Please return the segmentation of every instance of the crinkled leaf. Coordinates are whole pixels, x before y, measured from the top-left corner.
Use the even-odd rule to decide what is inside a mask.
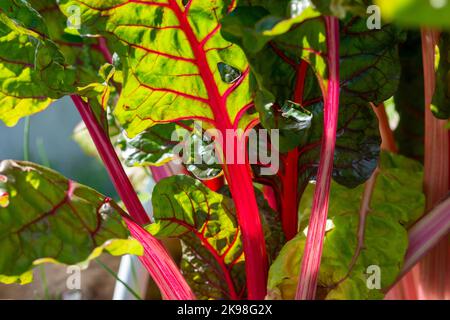
[[[178,142],[172,140],[172,136],[177,126],[174,124],[162,124],[150,128],[130,140],[125,136],[120,140],[119,145],[122,151],[127,166],[160,166],[174,159],[173,151],[174,147]]]
[[[245,51],[256,81],[253,87],[256,93],[255,106],[259,113],[262,125],[267,129],[280,129],[280,146],[282,153],[291,150],[300,144],[304,131],[308,127],[307,122],[311,120],[311,114],[299,104],[302,100],[302,96],[313,88],[316,81],[312,70],[321,75],[323,80],[326,70],[326,65],[322,56],[313,54],[313,50],[325,51],[325,37],[321,36],[326,32],[322,20],[314,19],[319,14],[310,7],[302,14],[293,18],[273,15],[267,3],[263,1],[256,2],[248,1],[252,6],[240,6],[223,20],[223,33],[226,38],[240,45]],[[312,67],[307,69],[308,73],[304,84],[299,82],[300,58],[308,61]],[[288,24],[286,28],[277,28],[280,23]],[[273,21],[272,25],[266,22]],[[320,91],[316,92],[320,97]],[[298,122],[297,127],[294,122]]]
[[[210,131],[206,131],[202,123],[197,121],[188,127],[178,128],[175,135],[178,142],[173,151],[178,159],[181,160],[187,171],[188,171],[197,178],[201,180],[207,180],[215,178],[222,174],[223,171],[219,155],[216,152],[217,143],[212,135],[217,133],[215,130]]]
[[[380,164],[380,171],[376,179],[375,186],[371,199],[364,232],[363,248],[357,258],[356,263],[351,270],[349,269],[358,244],[359,211],[364,191],[364,185],[351,190],[334,183],[331,188],[328,230],[326,234],[320,271],[318,294],[324,299],[375,299],[382,298],[382,291],[393,283],[400,272],[408,244],[407,228],[422,215],[425,201],[422,191],[422,168],[419,163],[400,156],[382,153]],[[295,294],[301,258],[306,238],[308,222],[315,185],[310,185],[306,190],[300,206],[301,222],[301,232],[283,248],[270,270],[269,277],[269,297],[276,298],[292,299]],[[381,290],[368,288],[366,284],[368,277],[368,267],[374,265],[381,268]]]
[[[70,91],[82,96],[89,102],[99,121],[106,130],[108,126],[106,110],[114,101],[116,89],[112,84],[112,79],[116,74],[116,68],[110,65],[107,58],[102,51],[107,49],[101,47],[101,40],[97,37],[81,37],[76,28],[69,28],[69,22],[76,23],[82,21],[72,21],[73,17],[69,18],[64,15],[59,9],[57,1],[53,0],[30,0],[29,2],[35,10],[39,12],[43,18],[47,26],[50,39],[55,43],[65,59],[65,63],[70,66],[76,72],[74,88]],[[77,13],[73,8],[69,8],[67,13],[73,15]]]
[[[334,156],[333,179],[340,184],[350,188],[353,188],[363,183],[371,176],[377,165],[381,141],[377,119],[373,111],[369,108],[365,106],[352,105],[346,106],[346,109],[340,109],[339,115],[335,154]],[[299,181],[298,185],[299,193],[302,193],[304,189],[310,180],[315,180],[319,162],[323,128],[323,107],[322,103],[311,105],[309,108],[313,116],[310,128],[304,131],[300,140],[301,144],[299,148],[298,169]],[[279,174],[274,176],[261,176],[259,166],[253,166],[254,172],[259,182],[266,183],[269,179],[271,184],[279,185],[279,190],[282,190],[280,177],[283,173],[285,163],[282,161]]]
[[[4,1],[0,6],[0,96],[1,106],[0,119],[10,126],[15,125],[21,117],[43,110],[49,105],[52,99],[56,99],[62,96],[68,88],[67,83],[73,82],[75,75],[72,71],[64,66],[64,58],[54,43],[48,40],[47,28],[39,14],[24,1]]]
[[[266,243],[267,250],[270,261],[273,261],[277,256],[282,247],[286,242],[281,223],[281,218],[279,214],[274,210],[270,206],[265,198],[263,193],[259,189],[255,188],[255,193],[262,222]],[[218,191],[222,194],[228,197],[232,197],[230,191],[228,187],[224,186]]]
[[[398,0],[394,1],[390,0],[375,0],[374,2],[380,7],[383,18],[407,26],[412,26],[416,27],[421,26],[426,26],[450,29],[450,21],[448,18],[450,15],[450,4],[446,1],[435,1],[413,0]]]
[[[325,37],[325,28],[322,20],[314,18],[314,14],[307,15],[285,32],[272,37],[267,45],[256,53],[253,44],[245,45],[245,33],[237,30],[250,30],[261,37],[265,35],[257,28],[262,19],[267,18],[264,14],[269,14],[264,8],[257,7],[262,13],[258,16],[249,16],[249,12],[253,12],[255,7],[239,7],[224,20],[224,35],[243,47],[250,62],[251,67],[257,81],[257,88],[256,107],[260,113],[262,124],[268,128],[276,127],[274,114],[277,106],[283,106],[288,101],[302,102],[306,106],[320,98],[321,94],[317,87],[318,83],[322,89],[326,88],[326,65],[322,55],[326,52]],[[400,72],[400,67],[398,59],[397,44],[404,39],[404,34],[396,28],[390,25],[383,25],[381,30],[368,30],[364,19],[356,17],[351,17],[342,22],[340,51],[341,63],[341,109],[350,103],[367,105],[368,101],[377,104],[391,97],[397,88]],[[306,60],[318,77],[319,83],[315,81],[309,68],[305,69],[307,79],[301,84],[301,60]]]
[[[63,56],[66,65],[70,66],[76,72],[75,81],[75,86],[80,87],[84,87],[92,83],[103,83],[106,79],[109,72],[102,72],[101,68],[107,61],[101,50],[98,37],[81,37],[76,28],[69,28],[68,25],[70,21],[58,7],[58,1],[54,0],[28,0],[27,2],[38,12],[46,26],[48,38],[56,45]],[[74,13],[72,8],[69,13]]]
[[[288,100],[294,100],[295,92],[299,85],[298,80],[301,59],[307,61],[318,77],[323,90],[326,86],[326,66],[323,56],[326,51],[325,34],[325,27],[322,21],[311,7],[305,10],[300,16],[293,18],[286,17],[283,21],[287,21],[291,23],[290,27],[275,33],[276,26],[268,29],[262,29],[260,25],[265,19],[274,18],[264,7],[240,6],[223,20],[223,35],[244,48],[257,81],[259,93],[262,99],[256,106],[260,112],[269,108],[270,103],[282,105]],[[383,25],[381,29],[368,30],[365,19],[352,16],[342,22],[340,47],[341,67],[341,106],[350,103],[363,103],[372,102],[376,104],[390,98],[397,88],[400,72],[397,44],[404,40],[404,33],[391,25]],[[307,96],[318,91],[309,92],[314,82],[310,81],[304,84],[304,98],[317,98],[317,96]],[[256,39],[263,40],[264,47],[255,45]],[[254,38],[248,40],[249,34]],[[269,31],[271,36],[266,36]]]
[[[339,112],[338,126],[333,171],[333,179],[340,184],[352,188],[364,182],[371,176],[377,165],[381,141],[376,117],[372,110],[364,106],[360,106],[351,104]],[[310,179],[314,180],[317,173],[318,164],[320,156],[320,150],[323,128],[323,107],[320,103],[311,107],[314,115],[314,120],[310,130],[308,132],[308,140],[306,144],[300,147],[299,170],[300,187],[302,188]]]
[[[61,263],[70,265],[85,262],[99,256],[104,249],[113,255],[132,254],[142,254],[142,247],[134,240],[128,240],[128,232],[121,219],[120,213],[115,210],[110,199],[106,198],[90,188],[78,184],[49,169],[27,162],[5,160],[0,163],[0,189],[4,199],[0,205],[0,281],[7,283],[31,281],[30,270],[35,265],[48,262]]]
[[[276,37],[286,33],[295,25],[320,15],[313,7],[307,6],[303,11],[296,15],[286,17],[287,11],[279,16],[273,14],[272,8],[262,1],[249,1],[248,5],[244,5],[245,1],[232,12],[232,13],[224,18],[222,22],[224,26],[223,33],[225,37],[233,42],[237,43],[247,51],[253,54],[258,52],[270,41]]]
[[[122,94],[115,111],[116,116],[131,138],[154,124],[194,118],[208,121],[222,128],[237,126],[246,127],[251,119],[244,111],[251,106],[252,98],[249,88],[248,66],[244,55],[240,48],[228,42],[221,36],[219,20],[231,9],[232,0],[213,1],[209,0],[192,1],[186,9],[181,1],[172,0],[145,2],[126,2],[119,0],[104,2],[93,0],[86,1],[64,0],[59,2],[64,10],[73,5],[77,5],[81,8],[82,32],[99,33],[108,36],[115,44],[123,65],[124,80]],[[232,74],[225,74],[232,70]],[[235,78],[236,73],[241,75]]]
[[[351,103],[364,104],[371,102],[376,105],[388,99],[396,92],[400,77],[400,65],[398,53],[398,44],[403,42],[406,37],[406,33],[392,25],[384,24],[380,30],[375,29],[371,30],[367,30],[366,20],[362,18],[351,17],[344,22],[341,34],[340,52],[341,64],[340,68],[341,72],[341,106]]]
[[[187,157],[182,151],[183,161],[187,170],[197,178],[202,180],[206,180],[215,178],[222,174],[223,170],[220,162],[219,157],[216,153],[216,143],[211,136],[195,123],[192,132],[185,131],[185,137],[183,141],[186,150],[187,148],[190,152]]]
[[[160,166],[170,161],[177,159],[181,159],[186,169],[199,179],[205,180],[214,178],[218,176],[222,173],[222,167],[216,155],[215,143],[202,129],[197,126],[187,123],[173,123],[156,125],[146,130],[132,139],[128,139],[125,134],[118,144],[122,150],[125,162],[129,166]]]
[[[182,270],[187,280],[199,299],[220,299],[241,298],[245,293],[245,282],[244,259],[241,238],[241,232],[236,220],[233,203],[230,198],[214,192],[209,189],[200,182],[187,176],[175,176],[161,180],[155,187],[152,198],[155,223],[149,226],[148,230],[157,237],[177,237],[183,241],[183,253]]]
[[[105,60],[98,46],[98,40],[90,38],[83,38],[67,29],[67,19],[60,11],[55,0],[40,0],[20,1],[3,1],[0,7],[0,78],[0,98],[2,103],[0,115],[0,119],[10,126],[15,125],[20,118],[41,111],[47,107],[53,99],[57,99],[68,94],[76,93],[88,97],[101,121],[105,124],[101,106],[107,103],[110,89],[105,78],[98,74],[98,70]]]

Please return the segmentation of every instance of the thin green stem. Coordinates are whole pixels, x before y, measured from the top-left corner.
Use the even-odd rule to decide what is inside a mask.
[[[49,291],[47,279],[45,269],[46,268],[42,265],[40,265],[39,268],[40,273],[41,283],[44,293],[44,299],[46,300],[50,300],[50,296]]]
[[[39,156],[41,164],[49,168],[51,167],[51,163],[50,162],[46,151],[45,148],[43,139],[40,137],[39,137],[36,142],[37,149]]]
[[[116,273],[106,265],[98,259],[95,259],[96,263],[98,264],[106,271],[111,275],[119,282],[138,300],[142,300],[142,299],[139,294],[134,291],[130,286],[118,277],[117,273]]]
[[[24,130],[23,139],[23,157],[25,161],[29,161],[30,159],[30,142],[29,144],[30,136],[30,118],[29,116],[25,118]]]

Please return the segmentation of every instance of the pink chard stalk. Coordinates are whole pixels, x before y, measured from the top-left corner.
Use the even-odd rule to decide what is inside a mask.
[[[318,174],[308,230],[304,254],[302,260],[298,286],[296,294],[296,299],[303,300],[311,300],[315,299],[318,278],[323,246],[329,202],[329,197],[335,149],[339,102],[339,22],[337,18],[333,17],[325,17],[327,34],[328,59],[328,73],[329,75],[327,93],[325,97],[324,112],[324,130]]]
[[[268,266],[264,235],[262,228],[261,219],[255,196],[249,164],[226,163],[224,167],[225,175],[235,204],[238,219],[242,232],[242,238],[246,261],[247,290],[249,299],[261,299],[265,298]],[[235,125],[231,121],[227,111],[227,98],[234,90],[221,94],[215,82],[214,75],[209,65],[206,53],[201,42],[197,39],[185,13],[180,8],[177,2],[173,0],[169,0],[168,6],[172,9],[180,23],[180,27],[184,32],[193,52],[200,75],[204,82],[208,95],[208,102],[213,112],[217,128],[225,138],[227,130],[236,130]],[[234,146],[234,155],[238,154],[243,143],[242,137],[235,137],[233,141],[225,141],[226,146]],[[228,147],[220,146],[224,153],[224,158],[229,159]],[[236,81],[234,89],[239,85],[241,81]]]
[[[449,132],[446,126],[448,121],[437,119],[432,113],[431,108],[432,100],[435,94],[436,86],[435,54],[436,46],[439,42],[440,34],[436,30],[432,30],[428,28],[422,28],[422,50],[424,74],[425,98],[425,129],[424,192],[426,196],[426,215],[423,219],[432,223],[433,220],[429,220],[430,211],[434,209],[441,201],[447,197],[450,190],[450,145]],[[449,258],[448,238],[429,247],[430,251],[424,257],[417,266],[420,279],[418,286],[419,299],[445,299],[448,294],[448,277],[444,276],[448,272],[449,262]],[[413,242],[410,245],[410,249],[417,249],[415,246],[422,242]],[[450,211],[447,211],[447,220],[450,220]],[[441,59],[445,59],[445,54],[441,53]],[[419,235],[425,236],[426,234],[419,233]],[[448,233],[448,227],[444,234]],[[424,240],[419,236],[420,241]],[[425,246],[430,242],[425,242]],[[418,236],[414,232],[413,235]]]
[[[116,189],[132,218],[129,218],[125,213],[123,216],[132,236],[140,242],[144,248],[144,255],[138,258],[146,268],[160,289],[164,299],[177,300],[190,300],[195,299],[195,296],[173,260],[167,251],[161,243],[144,229],[140,225],[148,224],[150,220],[135,192],[131,183],[123,168],[121,163],[108,136],[99,123],[89,104],[85,102],[80,97],[73,95],[72,99],[80,114],[87,128],[105,166]]]
[[[428,28],[422,28],[421,32],[422,38],[422,52],[424,83],[425,109],[425,141],[424,164],[424,192],[426,196],[426,212],[423,218],[416,223],[409,231],[409,245],[404,265],[397,284],[391,288],[387,295],[386,299],[407,299],[411,300],[422,299],[444,299],[446,294],[446,282],[445,275],[448,263],[445,258],[448,254],[448,240],[444,236],[448,234],[450,221],[450,201],[447,197],[450,190],[450,136],[446,127],[447,121],[437,119],[432,113],[430,108],[436,88],[435,54],[436,46],[439,42],[439,32]]]

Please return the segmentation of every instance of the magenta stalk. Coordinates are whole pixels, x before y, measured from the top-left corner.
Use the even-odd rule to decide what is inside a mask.
[[[138,258],[146,268],[158,286],[164,299],[179,300],[190,300],[195,299],[195,296],[173,260],[160,242],[138,224],[147,224],[150,220],[137,196],[107,135],[97,120],[89,104],[83,101],[81,97],[73,95],[71,97],[81,116],[91,136],[112,180],[115,187],[133,219],[129,218],[124,212],[122,215],[130,231],[131,235],[143,245],[144,251],[144,255]],[[138,223],[134,222],[134,218]],[[115,208],[120,211],[120,208]]]
[[[124,218],[132,236],[142,244],[144,249],[144,255],[138,257],[148,271],[160,290],[160,291],[164,300],[195,300],[196,298],[194,294],[171,257],[161,243],[144,229],[126,216]]]
[[[135,192],[133,187],[112,145],[108,136],[98,122],[96,117],[89,104],[83,101],[81,97],[73,95],[71,97],[80,115],[86,126],[113,183],[118,193],[129,213],[140,225],[148,224],[150,220]]]
[[[323,142],[321,148],[321,154],[314,197],[304,253],[302,259],[298,285],[296,295],[296,300],[311,300],[315,299],[318,278],[324,240],[329,202],[329,198],[336,140],[336,136],[339,104],[339,20],[335,17],[325,17],[327,36],[328,58],[328,69],[329,75],[327,93],[325,96],[324,115],[324,127]]]

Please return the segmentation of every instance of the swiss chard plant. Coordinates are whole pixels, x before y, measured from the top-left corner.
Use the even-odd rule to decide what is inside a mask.
[[[74,135],[83,149],[103,162],[120,199],[112,199],[38,164],[16,160],[3,160],[0,165],[0,282],[31,282],[33,267],[42,263],[85,264],[105,251],[113,255],[136,254],[166,299],[379,299],[398,290],[402,279],[448,232],[450,221],[450,136],[446,122],[450,115],[450,35],[445,32],[449,19],[430,19],[429,8],[418,1],[402,1],[404,8],[389,1],[351,0],[302,0],[12,0],[0,2],[0,119],[9,126],[48,107],[54,101],[69,95],[83,120]],[[123,166],[138,168],[144,176],[149,174],[158,183],[152,193],[153,212],[146,212],[138,196],[145,187],[142,179],[132,180]],[[182,260],[177,264],[160,240],[175,238],[182,242]],[[392,109],[387,117],[385,105],[393,104],[401,119],[396,132],[392,132]],[[367,16],[375,4],[387,17]],[[419,6],[422,14],[409,16],[406,11]],[[440,9],[444,15],[450,11],[449,4]],[[422,34],[410,26],[423,26]],[[379,26],[367,23],[374,18]]]

